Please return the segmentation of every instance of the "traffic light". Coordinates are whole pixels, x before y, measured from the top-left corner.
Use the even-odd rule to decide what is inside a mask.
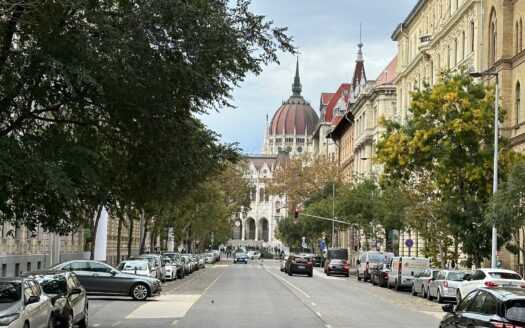
[[[294,211],[294,218],[297,219],[298,219],[299,215],[299,212],[297,208],[295,208]]]

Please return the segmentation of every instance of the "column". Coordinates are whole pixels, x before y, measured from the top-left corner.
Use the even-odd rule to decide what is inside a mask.
[[[245,219],[244,222],[241,218],[241,240],[244,241],[245,239]]]

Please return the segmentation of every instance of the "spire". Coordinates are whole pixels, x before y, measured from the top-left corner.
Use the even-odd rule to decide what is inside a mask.
[[[296,69],[296,71],[293,85],[292,86],[293,96],[301,96],[302,87],[300,82],[299,69],[299,61],[297,56]]]
[[[352,81],[352,85],[353,97],[357,97],[359,92],[356,92],[361,85],[365,84],[367,80],[365,70],[364,64],[364,60],[362,48],[363,48],[362,35],[362,26],[360,23],[360,29],[359,38],[358,49],[355,67],[354,69],[354,73]]]

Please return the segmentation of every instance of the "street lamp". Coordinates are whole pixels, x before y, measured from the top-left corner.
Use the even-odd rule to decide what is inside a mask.
[[[496,82],[495,93],[495,106],[494,129],[494,139],[493,178],[493,197],[497,193],[498,185],[498,150],[499,128],[499,78],[497,72],[489,71],[483,72],[476,72],[470,73],[470,76],[477,78],[487,76],[491,76],[495,77]],[[491,268],[497,268],[497,236],[496,219],[494,216],[492,224],[492,235],[491,258]]]

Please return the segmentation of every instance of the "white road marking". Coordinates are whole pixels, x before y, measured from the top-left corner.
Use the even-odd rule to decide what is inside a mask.
[[[119,326],[117,325],[121,324],[121,321],[118,321],[114,323],[110,326],[114,327]]]
[[[321,313],[319,312],[314,312],[320,317],[322,317]]]
[[[312,306],[316,306],[316,303],[312,302],[312,304],[311,302]]]
[[[175,326],[178,322],[180,320],[174,320],[171,325],[171,326]]]
[[[266,270],[267,272],[271,274],[275,277],[283,282],[294,289],[299,292],[307,298],[310,298],[310,295],[309,295],[301,289],[293,284],[287,280],[279,276],[272,272],[267,269]]]
[[[92,325],[94,326],[92,327],[98,327],[101,325],[97,323]]]
[[[144,304],[139,307],[127,316],[126,319],[138,319],[161,318],[179,318],[184,317],[191,307],[197,302],[201,295],[160,295],[156,301],[151,301]]]

